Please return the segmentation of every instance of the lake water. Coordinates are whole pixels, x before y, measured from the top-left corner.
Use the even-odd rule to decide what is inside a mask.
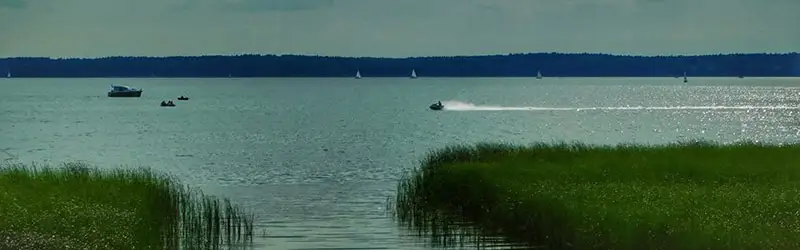
[[[429,249],[423,240],[407,236],[386,214],[385,205],[403,171],[414,167],[429,150],[450,144],[495,141],[520,143],[566,141],[607,144],[624,142],[661,143],[692,139],[704,139],[725,142],[748,140],[771,142],[800,142],[800,78],[690,78],[689,84],[674,78],[441,78],[286,79],[272,78],[232,79],[11,79],[0,79],[0,160],[48,162],[85,161],[103,168],[146,166],[171,173],[208,193],[226,196],[257,213],[256,247],[266,249]],[[129,85],[144,89],[142,98],[109,98],[104,95],[111,84]],[[427,106],[438,100],[454,110],[430,111]],[[173,99],[177,107],[159,107],[159,101]],[[189,101],[174,100],[181,95],[192,97]],[[260,237],[262,227],[268,237]]]

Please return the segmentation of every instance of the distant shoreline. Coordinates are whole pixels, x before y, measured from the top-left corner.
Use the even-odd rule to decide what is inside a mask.
[[[58,59],[38,57],[21,57],[0,59],[0,77],[77,78],[95,77],[158,78],[219,78],[232,77],[239,78],[262,77],[356,77],[357,73],[364,78],[387,77],[411,77],[412,71],[420,78],[431,77],[534,77],[540,73],[543,78],[558,77],[682,77],[685,73],[688,78],[700,77],[800,77],[800,53],[733,54],[682,56],[637,56],[597,54],[540,53],[472,56],[388,58],[362,57],[341,57],[290,55],[181,56],[165,57],[112,57],[85,59]]]
[[[270,76],[238,77],[146,77],[111,76],[81,77],[61,77],[55,76],[53,77],[15,77],[10,79],[347,79],[360,80],[352,77],[330,76],[294,76],[290,77]],[[524,79],[539,80],[543,81],[549,79],[586,79],[609,78],[642,79],[649,79],[676,78],[672,76],[551,76],[546,78],[538,79],[534,76],[426,76],[425,79],[449,79],[453,78],[464,79],[481,79],[485,78],[498,79]],[[754,79],[777,78],[785,79],[800,78],[800,76],[745,76],[744,79]],[[729,79],[727,78],[739,79],[738,76],[693,76],[688,78],[691,79],[707,79]],[[378,76],[374,77],[365,77],[361,79],[404,79],[409,78],[402,76]],[[676,81],[680,81],[683,79],[678,77]],[[408,79],[411,80],[421,80],[420,78],[416,79]],[[0,78],[0,81],[7,78]]]
[[[36,56],[20,56],[0,57],[0,60],[5,59],[26,58],[67,60],[74,59],[80,59],[89,60],[115,58],[134,58],[155,59],[178,58],[220,57],[314,57],[334,59],[376,59],[397,60],[420,59],[443,58],[458,58],[515,56],[526,55],[561,55],[572,56],[579,55],[602,56],[649,58],[701,57],[712,56],[716,57],[721,56],[739,56],[762,55],[772,56],[777,55],[800,55],[800,51],[786,51],[782,52],[762,52],[740,53],[695,54],[654,55],[632,54],[599,53],[579,52],[540,52],[518,53],[505,53],[461,55],[452,55],[410,56],[400,57],[378,56],[339,56],[308,54],[254,54],[250,53],[234,54],[214,54],[184,55],[160,56],[112,55],[97,57],[58,57]]]

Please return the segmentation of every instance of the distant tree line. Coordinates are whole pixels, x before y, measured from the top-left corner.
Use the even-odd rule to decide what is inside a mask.
[[[292,55],[259,55],[148,57],[114,57],[83,59],[66,59],[22,57],[0,59],[0,73],[10,72],[13,77],[232,77],[353,77],[358,70],[363,77],[409,77],[413,68],[420,77],[510,77],[535,76],[539,70],[544,77],[561,76],[568,77],[613,76],[647,77],[654,76],[682,76],[685,71],[690,76],[800,76],[800,53],[725,54],[688,56],[634,56],[601,54],[529,53],[521,54],[478,56],[388,58],[368,58]]]

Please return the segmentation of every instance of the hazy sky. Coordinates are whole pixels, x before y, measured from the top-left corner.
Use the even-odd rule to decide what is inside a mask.
[[[800,0],[0,0],[0,57],[16,56],[87,57],[119,55],[187,55],[249,53],[270,54],[310,54],[356,56],[390,56],[394,57],[532,52],[592,52],[638,54],[695,54],[741,52],[779,52],[800,51]]]

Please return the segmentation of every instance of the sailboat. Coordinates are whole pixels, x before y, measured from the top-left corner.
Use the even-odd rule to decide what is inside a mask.
[[[685,73],[684,71],[683,82],[686,83],[688,82],[687,77],[686,71]]]
[[[411,76],[409,77],[413,79],[417,78],[417,74],[416,74],[415,70],[412,69]]]
[[[7,78],[11,78],[12,76],[11,72],[9,70],[7,73],[7,77],[6,75]]]
[[[542,77],[541,72],[539,71],[537,71],[537,74],[536,79],[541,79]]]
[[[362,77],[360,73],[360,69],[359,71],[358,69],[355,77],[357,79],[361,79]]]

